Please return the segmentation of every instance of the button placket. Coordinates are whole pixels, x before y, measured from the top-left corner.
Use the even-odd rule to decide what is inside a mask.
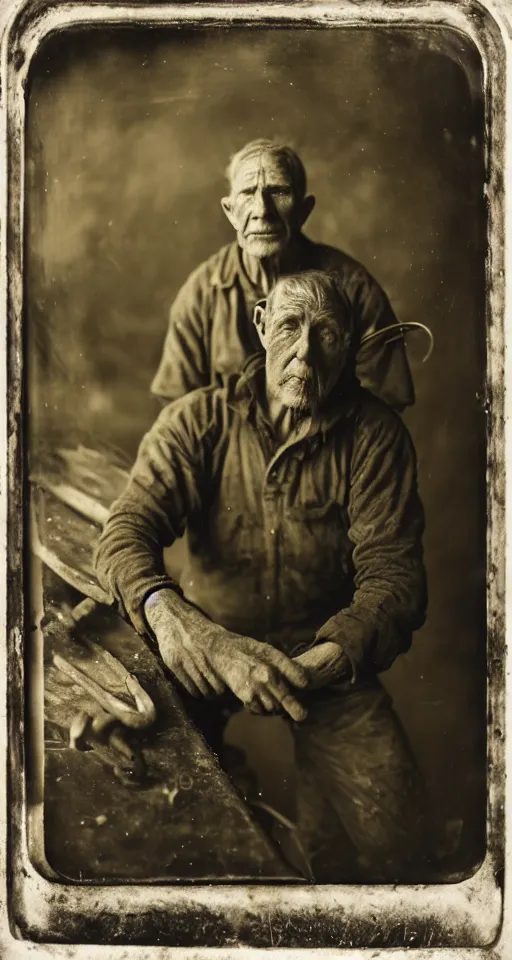
[[[265,607],[265,616],[267,628],[271,629],[275,619],[278,604],[279,576],[278,572],[279,568],[278,520],[277,503],[278,491],[265,483],[263,494],[263,509],[266,555],[267,560],[263,585],[263,599]]]

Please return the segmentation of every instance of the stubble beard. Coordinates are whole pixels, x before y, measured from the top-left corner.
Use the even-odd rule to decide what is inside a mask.
[[[258,260],[271,260],[280,256],[287,245],[281,240],[266,241],[261,238],[252,237],[250,238],[244,238],[241,244],[248,255]]]
[[[311,416],[317,412],[320,404],[320,398],[318,386],[316,378],[312,377],[306,381],[302,382],[300,390],[295,391],[295,397],[290,398],[289,407],[296,413],[298,417]]]

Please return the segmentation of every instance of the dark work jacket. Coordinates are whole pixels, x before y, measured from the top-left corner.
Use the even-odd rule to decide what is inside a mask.
[[[329,620],[356,673],[367,674],[386,669],[410,645],[412,632],[424,622],[426,593],[422,553],[423,512],[417,489],[416,462],[411,438],[397,413],[359,387],[348,397],[335,391],[322,415],[301,424],[282,446],[276,443],[258,400],[257,383],[264,390],[264,358],[251,359],[243,376],[224,389],[211,387],[194,392],[166,407],[142,442],[126,491],[113,505],[96,554],[99,582],[121,603],[139,633],[146,631],[142,604],[153,590],[166,586],[176,587],[165,572],[162,553],[186,528],[189,546],[187,562],[180,581],[183,596],[228,629],[267,642],[292,655],[312,645],[318,630]]]
[[[240,250],[236,242],[224,247],[194,271],[178,293],[170,312],[169,326],[160,365],[151,386],[152,393],[167,401],[172,401],[199,387],[225,384],[231,375],[240,373],[248,357],[260,347],[252,319],[254,306],[263,294],[250,281],[243,267]],[[358,348],[358,343],[365,335],[397,323],[388,299],[377,282],[361,264],[346,254],[332,247],[313,242],[301,234],[294,272],[300,272],[311,269],[335,272],[351,306],[357,353],[357,377],[363,386],[392,406],[400,410],[414,402],[414,391],[403,339],[400,334],[392,341],[376,340]]]

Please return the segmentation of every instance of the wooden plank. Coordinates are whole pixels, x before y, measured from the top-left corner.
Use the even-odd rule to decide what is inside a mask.
[[[44,476],[35,476],[32,480],[33,484],[49,492],[62,503],[68,506],[85,518],[89,520],[100,527],[104,525],[108,517],[109,513],[108,508],[97,501],[87,494],[71,485],[63,483],[54,483]]]
[[[48,862],[60,875],[69,879],[113,882],[117,880],[160,881],[298,880],[298,875],[282,861],[275,847],[261,830],[185,712],[158,659],[128,625],[121,622],[112,612],[100,608],[83,629],[117,657],[130,673],[135,674],[156,705],[157,720],[153,728],[130,738],[142,750],[148,777],[139,788],[122,782],[92,753],[78,753],[57,742],[45,755],[45,849]],[[50,677],[53,666],[45,666],[45,684],[55,692],[55,677]]]
[[[52,485],[69,485],[106,508],[120,495],[126,485],[129,474],[128,470],[117,462],[113,455],[80,446],[75,449],[61,449],[40,454],[36,463],[32,465],[31,476],[33,481],[41,480]]]
[[[31,471],[31,480],[33,488],[39,487],[52,494],[57,500],[70,506],[73,510],[99,527],[104,524],[112,501],[120,495],[124,489],[129,475],[128,471],[113,460],[112,456],[82,446],[74,450],[63,449],[49,455],[39,456]],[[164,550],[164,562],[170,576],[179,580],[185,557],[186,548],[184,539],[179,539],[171,547]],[[45,562],[50,560],[47,554]]]
[[[302,877],[284,863],[274,845],[262,831],[186,713],[160,661],[139,636],[111,610],[103,606],[77,626],[73,642],[79,645],[81,635],[95,641],[120,661],[129,673],[135,675],[156,706],[157,720],[153,728],[131,736],[130,742],[143,757],[148,777],[138,786],[119,779],[96,751],[80,752],[66,746],[66,732],[78,710],[94,710],[95,704],[56,669],[52,654],[57,647],[62,652],[63,636],[48,626],[45,632],[45,692],[48,732],[58,734],[48,741],[45,759],[44,833],[46,856],[51,867],[64,878],[88,882],[145,881],[174,881],[213,882],[277,880],[302,883]],[[49,491],[33,489],[33,542],[47,565],[75,589],[93,598],[100,589],[93,570],[93,551],[99,529]],[[45,590],[45,607],[51,613],[52,592]]]
[[[99,584],[95,574],[93,557],[99,531],[98,526],[61,502],[54,494],[44,490],[37,486],[33,486],[31,492],[31,540],[33,552],[59,576],[80,592],[98,602],[109,606],[113,602]]]

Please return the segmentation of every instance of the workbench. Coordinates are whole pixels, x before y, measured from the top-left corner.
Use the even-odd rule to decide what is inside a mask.
[[[109,506],[126,482],[127,472],[99,453],[82,448],[63,452],[32,469],[31,528],[42,599],[45,705],[44,796],[44,853],[50,869],[60,878],[80,882],[158,882],[301,881],[300,874],[285,863],[276,844],[269,839],[187,715],[171,679],[156,652],[107,604],[93,570],[93,549]],[[65,653],[92,642],[115,657],[150,697],[156,710],[156,719],[147,730],[135,731],[128,739],[136,755],[143,758],[144,773],[133,777],[128,760],[115,767],[108,759],[108,748],[78,740],[70,747],[70,730],[81,691],[55,667],[55,649]],[[62,610],[66,617],[85,596],[96,601],[70,635],[54,629]]]

